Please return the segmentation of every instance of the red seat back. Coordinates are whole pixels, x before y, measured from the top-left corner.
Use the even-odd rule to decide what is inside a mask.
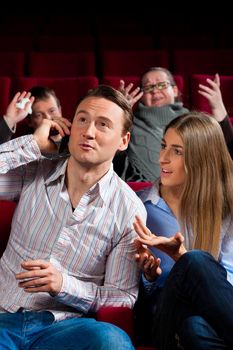
[[[48,52],[50,53],[35,52],[31,53],[29,57],[29,75],[39,77],[73,77],[90,75],[94,76],[96,71],[95,66],[95,55],[91,50],[86,52],[77,52],[67,53]]]
[[[205,97],[201,96],[198,92],[198,86],[199,84],[208,85],[206,81],[207,78],[213,79],[215,77],[212,75],[206,75],[202,74],[204,75],[192,75],[191,78],[190,90],[191,92],[191,99],[192,109],[195,109],[206,112],[211,113],[211,109],[209,105],[208,101]],[[233,117],[233,100],[232,96],[233,86],[233,75],[231,76],[220,76],[220,87],[224,104],[230,117]]]
[[[10,100],[10,95],[11,79],[7,77],[0,77],[0,119],[5,113]]]
[[[102,76],[136,76],[142,74],[149,67],[155,66],[159,66],[169,68],[169,58],[167,50],[133,50],[109,51],[105,50],[102,52],[101,63],[101,70]]]
[[[98,84],[98,79],[94,76],[84,76],[86,77],[63,78],[35,77],[21,78],[17,79],[15,85],[16,91],[28,91],[32,87],[36,85],[45,86],[52,88],[55,92],[61,103],[62,111],[63,116],[71,120],[73,117],[76,105],[79,99],[87,93],[89,89],[96,87]]]
[[[11,228],[11,223],[13,215],[16,205],[16,203],[12,201],[8,201],[0,200],[0,227],[1,239],[0,252],[0,256],[2,255],[6,247],[10,232]]]
[[[10,52],[8,53],[0,53],[0,76],[7,76],[11,78],[19,77],[24,75],[24,68],[25,60],[24,53],[22,52]]]
[[[127,183],[135,192],[143,189],[147,187],[149,187],[153,185],[153,183],[151,182],[127,182]]]

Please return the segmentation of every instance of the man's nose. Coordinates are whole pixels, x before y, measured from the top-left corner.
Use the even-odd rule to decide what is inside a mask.
[[[83,134],[84,134],[85,137],[94,138],[95,136],[96,128],[94,124],[95,123],[89,123],[86,127]]]

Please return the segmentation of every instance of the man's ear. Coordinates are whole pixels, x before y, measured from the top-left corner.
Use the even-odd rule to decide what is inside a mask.
[[[173,90],[175,98],[177,98],[179,95],[179,90],[177,86],[173,86]]]
[[[128,132],[123,136],[122,136],[120,144],[118,149],[119,151],[123,151],[127,149],[130,139],[130,132]]]

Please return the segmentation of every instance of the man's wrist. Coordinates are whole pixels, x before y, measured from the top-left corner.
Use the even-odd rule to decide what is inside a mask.
[[[3,117],[8,127],[12,133],[15,133],[16,129],[16,123],[11,120],[13,119],[5,115]]]

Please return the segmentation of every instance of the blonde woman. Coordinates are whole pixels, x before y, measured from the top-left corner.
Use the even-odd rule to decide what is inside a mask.
[[[153,336],[159,349],[175,349],[178,342],[187,350],[198,349],[232,349],[233,345],[233,205],[233,164],[227,148],[221,128],[215,119],[201,113],[189,113],[172,121],[166,127],[162,141],[159,161],[160,165],[160,178],[153,187],[144,190],[139,194],[148,212],[147,228],[137,216],[134,226],[139,236],[137,242],[139,253],[136,257],[144,271],[143,283],[144,291],[144,296],[150,294],[151,310],[155,308]],[[151,247],[154,257],[144,251],[141,244]]]

